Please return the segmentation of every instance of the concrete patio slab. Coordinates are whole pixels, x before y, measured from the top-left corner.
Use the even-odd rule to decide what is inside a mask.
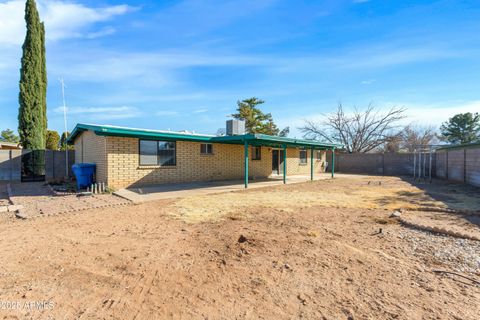
[[[149,201],[178,198],[195,195],[200,195],[216,193],[222,193],[236,191],[245,190],[243,180],[227,180],[225,181],[197,182],[170,184],[164,184],[141,187],[129,188],[119,190],[113,193],[116,195],[129,200],[135,203],[140,203]],[[267,179],[257,180],[249,182],[248,188],[252,189],[279,185],[283,184],[282,176],[275,176]],[[287,177],[287,184],[300,183],[310,181],[310,175],[295,175]],[[313,180],[320,180],[331,179],[330,173],[316,174]]]

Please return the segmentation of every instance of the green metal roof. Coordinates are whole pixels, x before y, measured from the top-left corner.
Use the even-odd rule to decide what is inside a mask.
[[[128,137],[151,140],[175,140],[214,143],[237,144],[243,144],[246,142],[251,145],[278,147],[285,145],[291,147],[312,147],[316,149],[326,149],[339,148],[343,147],[342,145],[329,143],[320,142],[315,140],[306,140],[260,134],[250,134],[230,136],[218,136],[178,132],[155,130],[141,129],[103,125],[86,124],[78,123],[75,127],[67,141],[71,145],[78,135],[85,131],[89,130],[100,136],[109,136]]]
[[[444,150],[459,149],[476,147],[480,147],[480,142],[477,142],[473,143],[456,145],[449,145],[443,146],[439,148],[435,149],[438,151],[439,150]]]

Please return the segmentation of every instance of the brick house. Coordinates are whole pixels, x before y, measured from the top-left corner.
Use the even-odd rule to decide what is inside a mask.
[[[116,189],[142,185],[189,182],[243,179],[247,188],[249,180],[281,175],[286,183],[286,175],[312,175],[325,171],[326,163],[326,150],[332,150],[340,146],[309,140],[302,140],[258,134],[248,134],[217,136],[179,132],[139,129],[104,125],[77,124],[68,141],[75,146],[75,163],[96,163],[96,182],[104,182],[110,187]]]

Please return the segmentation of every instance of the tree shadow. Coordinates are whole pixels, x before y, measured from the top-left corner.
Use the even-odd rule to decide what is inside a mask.
[[[469,229],[478,232],[480,227],[480,188],[464,184],[438,179],[433,179],[431,183],[428,181],[414,181],[413,178],[404,176],[400,179],[418,189],[418,191],[400,191],[393,196],[385,197],[379,200],[379,203],[384,205],[396,201],[400,201],[412,204],[412,208],[404,208],[419,212],[418,216],[447,227],[460,228],[467,230]]]

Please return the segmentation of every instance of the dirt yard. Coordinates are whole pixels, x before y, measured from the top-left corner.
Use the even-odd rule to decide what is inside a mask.
[[[189,197],[176,200],[165,200],[137,205],[85,210],[81,212],[21,220],[5,216],[0,218],[1,250],[0,269],[0,317],[7,319],[288,319],[477,319],[480,313],[480,286],[469,279],[480,282],[480,242],[408,228],[390,216],[394,210],[403,209],[401,216],[427,224],[445,224],[472,234],[478,233],[480,202],[478,190],[442,183],[413,185],[398,178],[361,176],[229,193]],[[43,308],[25,308],[25,302],[50,302]],[[7,308],[7,302],[16,303],[17,309]],[[455,271],[455,275],[436,271]],[[452,214],[448,209],[461,210]]]

